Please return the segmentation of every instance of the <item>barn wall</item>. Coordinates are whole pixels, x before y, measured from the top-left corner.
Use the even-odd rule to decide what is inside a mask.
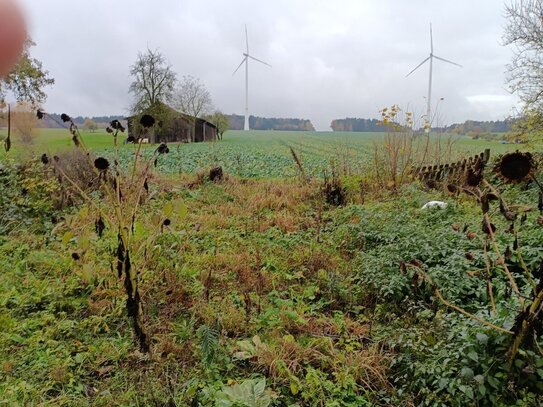
[[[170,142],[198,142],[215,141],[217,138],[217,130],[215,126],[205,120],[199,118],[194,121],[181,114],[177,117],[172,119],[168,126],[156,134],[147,133],[151,143]],[[134,117],[131,117],[126,120],[128,120],[128,135],[133,135],[136,139],[141,135],[136,133],[132,122]]]

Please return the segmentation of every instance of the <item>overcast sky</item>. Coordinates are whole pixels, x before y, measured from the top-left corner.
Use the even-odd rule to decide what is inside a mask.
[[[232,73],[241,61],[245,45],[244,23],[248,25],[250,53],[272,65],[250,64],[250,113],[256,116],[309,118],[318,130],[329,130],[330,120],[347,117],[377,118],[381,107],[398,104],[424,114],[428,81],[428,63],[406,79],[406,74],[429,55],[429,22],[433,25],[435,54],[463,65],[463,69],[438,61],[434,65],[433,101],[445,98],[439,105],[439,120],[443,125],[468,119],[489,120],[504,119],[518,102],[507,90],[504,72],[512,51],[500,44],[505,23],[503,2],[499,0],[251,0],[156,0],[152,1],[132,0],[20,0],[26,12],[30,33],[37,45],[32,52],[56,80],[56,84],[47,90],[46,111],[86,116],[126,114],[131,103],[129,67],[135,60],[139,51],[158,48],[170,62],[178,76],[191,75],[200,78],[211,92],[215,106],[224,112],[244,114],[244,72]]]

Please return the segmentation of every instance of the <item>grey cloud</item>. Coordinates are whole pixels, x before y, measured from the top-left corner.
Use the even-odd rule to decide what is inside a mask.
[[[245,0],[220,1],[202,0],[109,1],[21,0],[27,12],[30,32],[37,44],[34,53],[58,81],[48,92],[49,97],[45,107],[50,111],[67,111],[75,115],[86,115],[126,113],[131,101],[128,91],[130,80],[128,72],[138,53],[148,47],[161,49],[179,75],[199,76],[211,92],[216,106],[227,113],[243,113],[244,80],[242,71],[232,77],[232,72],[240,62],[244,48],[244,24],[248,24],[251,53],[273,65],[272,69],[259,64],[250,65],[250,105],[252,114],[264,116],[299,117],[311,119],[318,129],[327,130],[331,119],[348,116],[378,117],[378,108],[395,103],[424,111],[428,72],[426,66],[406,79],[406,74],[429,54],[428,23],[433,22],[436,54],[462,64],[463,69],[440,63],[435,65],[433,100],[443,97],[441,116],[448,122],[470,119],[499,119],[505,117],[517,100],[506,91],[504,71],[512,53],[500,44],[503,27],[503,4],[494,0],[469,1],[419,0],[410,1],[304,0],[253,1]]]

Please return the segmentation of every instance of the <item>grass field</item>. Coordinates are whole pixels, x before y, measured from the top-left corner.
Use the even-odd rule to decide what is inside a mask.
[[[359,172],[363,163],[367,160],[373,150],[375,143],[381,141],[385,133],[333,132],[229,131],[225,135],[223,141],[212,143],[170,144],[170,153],[160,160],[158,168],[164,173],[194,173],[216,165],[222,166],[226,172],[237,176],[257,178],[294,176],[297,172],[290,150],[291,146],[300,158],[308,174],[322,176],[323,172],[335,169],[343,173]],[[464,136],[435,135],[440,139],[444,149],[451,143],[454,158],[478,153],[489,147],[493,155],[517,149],[518,145],[482,140],[474,140]],[[34,145],[24,148],[30,154],[54,153],[71,147],[72,143],[69,133],[62,129],[41,129],[35,140]],[[82,136],[87,146],[96,151],[108,150],[112,144],[112,136],[103,130],[94,133],[82,132]],[[121,158],[128,159],[134,147],[133,145],[122,145]],[[21,154],[21,149],[15,141],[13,154]],[[154,147],[150,145],[143,149],[150,155]],[[112,153],[104,151],[105,156]],[[125,138],[122,134],[121,141]]]
[[[543,337],[537,325],[515,334],[520,320],[535,321],[539,311],[530,311],[543,295],[543,217],[539,211],[541,173],[517,156],[534,174],[518,184],[505,184],[502,178],[510,165],[489,165],[474,188],[463,179],[446,181],[459,187],[430,189],[419,181],[391,186],[371,164],[373,146],[384,138],[382,133],[273,132],[228,132],[220,143],[169,144],[170,152],[158,158],[158,167],[133,178],[131,172],[97,171],[61,151],[73,147],[68,131],[44,130],[31,147],[23,148],[15,139],[11,152],[0,154],[0,406],[200,406],[251,407],[488,406],[511,407],[543,405]],[[148,334],[150,350],[141,347],[131,315],[127,266],[141,293],[142,324]],[[495,155],[521,146],[461,138],[452,140],[455,155],[471,155],[489,147]],[[295,150],[309,174],[344,166],[355,174],[330,180],[289,177],[298,173],[289,147]],[[111,135],[101,132],[81,135],[97,156],[112,157]],[[221,164],[229,176],[215,182],[196,172]],[[44,153],[61,155],[58,165],[44,165],[34,158]],[[121,145],[120,162],[126,165],[131,161],[134,145]],[[420,210],[430,200],[444,200],[447,209]],[[156,146],[144,145],[143,154],[150,158]],[[121,234],[130,234],[124,246]]]

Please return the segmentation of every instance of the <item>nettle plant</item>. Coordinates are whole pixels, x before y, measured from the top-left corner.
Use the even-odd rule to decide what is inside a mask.
[[[144,323],[143,305],[140,293],[140,285],[142,272],[134,260],[136,249],[145,250],[137,242],[136,225],[142,206],[149,197],[149,184],[152,168],[156,166],[158,157],[169,152],[169,147],[162,142],[149,158],[145,158],[142,153],[142,138],[128,137],[124,142],[135,144],[134,158],[128,169],[123,170],[119,164],[119,135],[126,130],[118,120],[113,120],[106,130],[112,135],[114,155],[113,164],[105,157],[97,157],[87,148],[75,123],[67,114],[62,114],[59,124],[68,129],[75,147],[81,151],[88,162],[87,168],[98,193],[91,193],[69,174],[62,162],[62,158],[55,156],[51,159],[44,153],[40,160],[47,166],[51,166],[58,178],[63,190],[69,189],[96,211],[97,217],[95,224],[96,232],[100,238],[107,227],[117,235],[117,246],[112,256],[113,263],[120,279],[122,278],[126,297],[126,309],[141,352],[150,352],[150,339]],[[174,208],[165,208],[160,217],[157,233],[161,231],[164,225],[169,225],[172,221],[168,218],[172,213]],[[140,119],[140,125],[149,132],[155,124],[155,119],[149,115],[143,115]],[[39,109],[36,116],[41,119],[47,114]]]
[[[498,159],[492,171],[500,181],[497,186],[487,180],[482,167],[467,171],[462,184],[457,188],[474,197],[481,207],[482,215],[481,229],[482,237],[480,237],[485,259],[486,269],[480,276],[485,279],[489,302],[489,315],[493,317],[506,314],[513,323],[511,327],[499,326],[446,300],[437,286],[427,274],[422,263],[411,262],[407,267],[412,267],[419,276],[429,282],[436,298],[446,306],[494,330],[510,337],[507,353],[509,367],[521,368],[524,375],[533,373],[541,364],[534,359],[543,355],[541,337],[543,330],[543,262],[537,250],[533,251],[533,244],[523,247],[523,242],[526,238],[528,230],[543,226],[543,186],[535,174],[536,165],[531,153],[516,152],[505,154]],[[522,202],[506,202],[507,184],[518,184],[524,182],[535,184],[538,197],[537,205],[527,205]],[[508,290],[504,293],[496,294],[494,286],[497,279],[506,279]],[[509,226],[501,231],[497,226],[497,217],[502,217]],[[538,210],[539,214],[535,222],[528,222],[528,213]],[[466,238],[473,239],[479,235],[469,230]],[[459,231],[459,227],[456,223],[452,228]],[[538,373],[543,378],[543,370]],[[516,200],[520,201],[522,197],[517,196]]]

